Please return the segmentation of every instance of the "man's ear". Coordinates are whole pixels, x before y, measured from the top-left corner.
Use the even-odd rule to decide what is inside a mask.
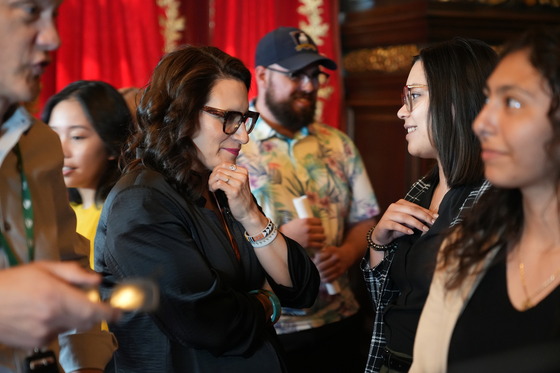
[[[266,67],[260,65],[255,67],[255,80],[257,84],[258,88],[259,87],[263,84],[266,83],[267,77],[267,71]]]

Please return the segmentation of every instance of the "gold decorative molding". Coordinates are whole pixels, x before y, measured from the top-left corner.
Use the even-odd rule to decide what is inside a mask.
[[[299,21],[299,28],[311,36],[318,46],[324,45],[324,41],[323,39],[327,34],[329,30],[329,23],[324,21],[321,14],[323,12],[324,0],[299,0],[300,5],[297,9],[297,13],[308,19],[307,22],[303,21]]]
[[[517,5],[534,6],[546,5],[554,7],[560,7],[560,0],[518,0],[512,2]],[[498,5],[510,2],[511,4],[512,0],[432,0],[438,2],[475,2],[488,5]]]
[[[343,59],[343,65],[346,71],[353,73],[378,71],[376,72],[388,72],[405,71],[411,68],[412,57],[419,53],[419,48],[415,45],[399,45],[397,46],[383,47],[368,49],[362,49],[350,52]]]
[[[165,17],[161,16],[159,18],[159,24],[162,29],[162,34],[164,38],[164,51],[167,53],[173,51],[178,45],[182,38],[182,33],[185,29],[185,18],[180,15],[180,0],[157,0],[157,5],[165,12]]]
[[[390,72],[408,71],[412,65],[412,58],[420,53],[420,49],[415,45],[396,45],[398,46],[383,47],[368,49],[362,49],[350,52],[343,59],[343,65],[346,71],[352,73],[375,72],[392,73]],[[503,49],[503,45],[490,45],[499,55]]]
[[[329,99],[334,92],[334,87],[329,85],[325,86],[324,86],[319,89],[317,94],[319,99],[317,100],[316,113],[316,117],[319,118],[323,118],[324,108],[325,110],[325,104]]]
[[[491,5],[495,5],[499,4],[504,3],[511,0],[433,0],[431,1],[440,2],[474,2]]]
[[[330,27],[329,23],[324,21],[322,14],[324,11],[324,0],[299,0],[300,4],[297,9],[297,13],[303,16],[308,21],[300,21],[298,25],[300,29],[304,31],[312,37],[315,43],[319,46],[324,45],[324,39],[327,35]],[[324,108],[326,102],[334,92],[334,88],[330,85],[320,87],[318,91],[318,97],[316,111],[316,118],[323,118]]]

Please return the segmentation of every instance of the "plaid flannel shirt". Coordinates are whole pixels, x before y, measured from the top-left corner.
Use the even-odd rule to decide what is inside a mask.
[[[373,323],[373,330],[365,373],[378,373],[383,363],[383,352],[386,345],[386,340],[384,332],[384,314],[387,307],[393,300],[399,296],[400,292],[389,276],[390,267],[394,257],[395,249],[391,249],[387,253],[383,260],[374,268],[370,267],[369,262],[369,250],[361,262],[361,267],[366,285],[371,296],[375,313]],[[473,189],[465,200],[457,215],[450,225],[453,226],[457,224],[461,221],[465,210],[473,206],[484,192],[490,187],[489,181],[484,181],[479,188]],[[411,188],[404,199],[410,202],[418,203],[426,192],[430,190],[431,184],[427,182],[427,176],[413,184]]]

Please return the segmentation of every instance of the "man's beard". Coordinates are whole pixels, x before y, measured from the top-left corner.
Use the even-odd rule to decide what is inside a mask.
[[[275,91],[272,86],[268,88],[265,94],[265,103],[280,125],[292,131],[296,131],[314,122],[316,106],[316,94],[311,93],[311,94],[298,91],[294,92],[290,97],[283,101],[277,100],[274,96]],[[294,110],[294,101],[299,98],[306,98],[312,103],[309,107],[305,107],[298,111]]]

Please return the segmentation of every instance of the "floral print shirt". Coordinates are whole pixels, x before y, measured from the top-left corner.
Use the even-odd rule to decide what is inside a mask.
[[[343,242],[345,230],[349,225],[374,217],[379,213],[379,207],[362,160],[357,149],[348,136],[336,129],[323,124],[315,123],[303,128],[292,138],[281,135],[260,118],[255,129],[250,135],[250,142],[243,146],[236,163],[248,169],[252,192],[266,215],[280,226],[298,217],[293,202],[294,198],[305,195],[308,197],[314,216],[320,218],[325,231],[327,245],[339,246]],[[319,296],[312,308],[303,310],[283,309],[283,316],[275,326],[279,335],[317,327],[346,318],[356,313],[359,307],[350,288],[346,275],[337,280],[342,290],[337,294],[330,296],[322,283]]]

